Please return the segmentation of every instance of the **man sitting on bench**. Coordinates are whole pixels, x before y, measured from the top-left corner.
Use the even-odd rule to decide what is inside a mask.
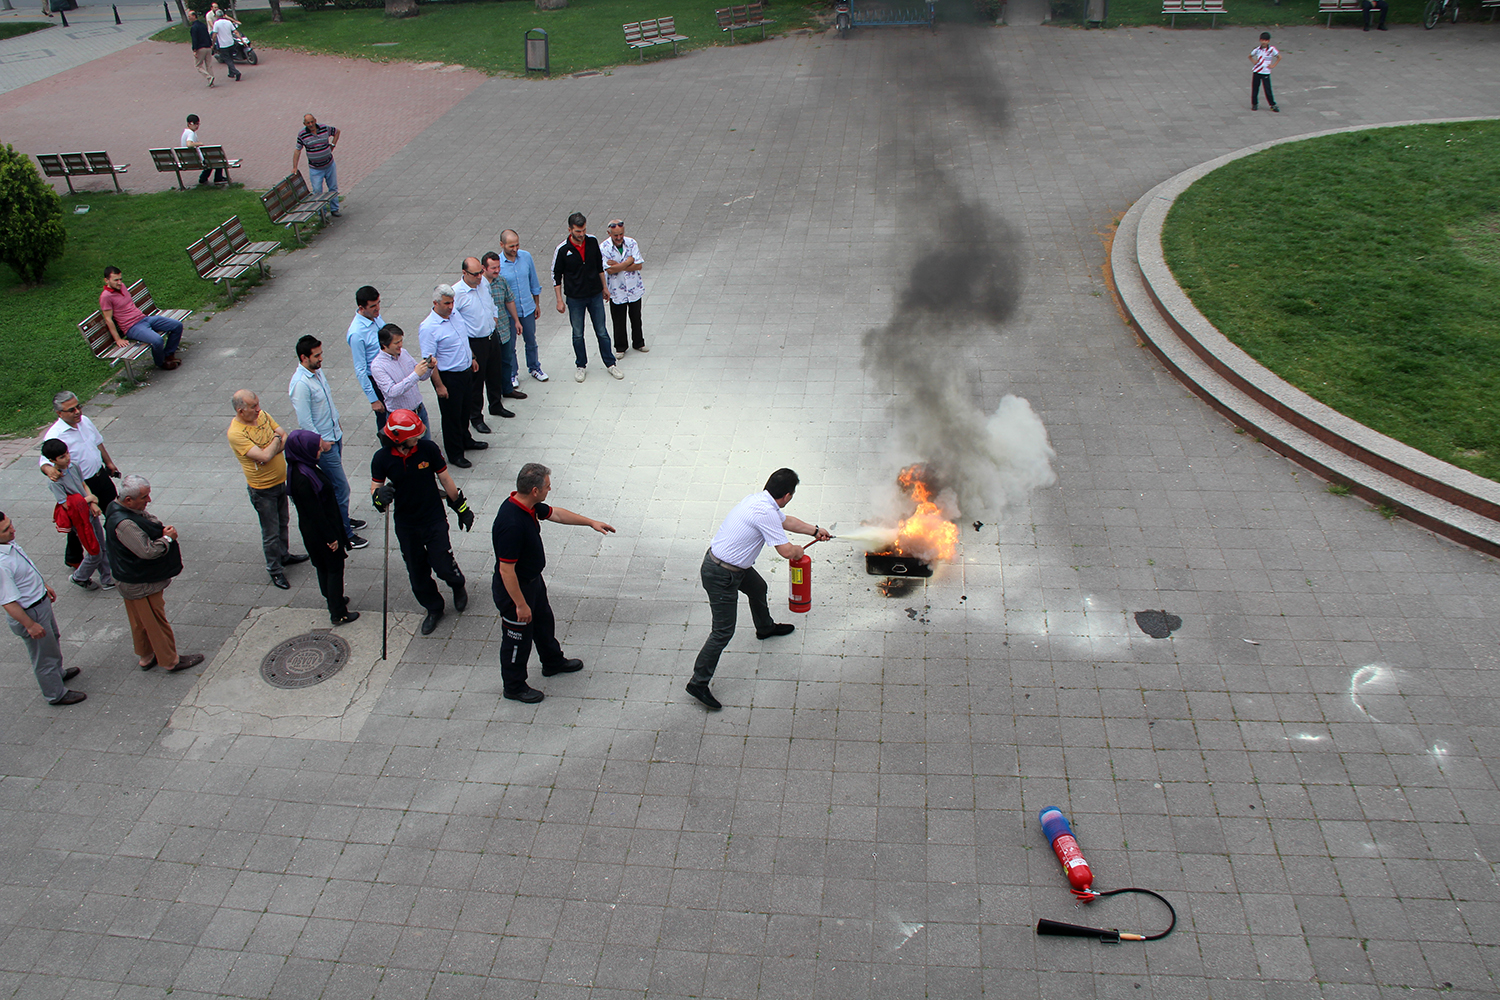
[[[100,297],[100,309],[106,328],[117,345],[125,347],[127,339],[149,345],[156,368],[173,370],[181,366],[176,354],[184,329],[181,322],[159,315],[145,316],[136,305],[124,282],[120,269],[111,265],[105,269],[103,290]]]

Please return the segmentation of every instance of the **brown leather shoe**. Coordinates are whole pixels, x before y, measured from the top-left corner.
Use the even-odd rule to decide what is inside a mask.
[[[196,666],[204,662],[205,656],[202,654],[187,654],[185,655],[179,655],[179,659],[177,663],[171,667],[166,668],[167,672],[176,672],[188,669]]]

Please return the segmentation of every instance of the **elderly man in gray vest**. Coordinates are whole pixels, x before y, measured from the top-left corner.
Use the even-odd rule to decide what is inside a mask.
[[[204,662],[203,654],[178,654],[174,632],[165,615],[164,591],[183,568],[177,530],[145,511],[151,500],[151,485],[143,476],[127,475],[121,482],[118,498],[107,508],[105,521],[106,551],[127,611],[135,652],[142,671],[160,665],[169,672],[184,670]]]

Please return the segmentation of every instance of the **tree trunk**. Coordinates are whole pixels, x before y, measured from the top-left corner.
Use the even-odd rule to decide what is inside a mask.
[[[416,0],[386,0],[385,5],[386,16],[396,18],[405,18],[419,15],[419,9]]]
[[[273,14],[272,23],[282,23],[282,17],[280,0],[269,0],[271,9]]]

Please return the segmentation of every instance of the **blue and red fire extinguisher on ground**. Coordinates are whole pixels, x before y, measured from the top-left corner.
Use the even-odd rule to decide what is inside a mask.
[[[1038,921],[1036,933],[1040,935],[1070,936],[1096,938],[1105,943],[1158,940],[1167,936],[1175,928],[1176,914],[1170,902],[1152,890],[1131,887],[1101,892],[1092,888],[1094,876],[1063,813],[1057,807],[1047,807],[1038,815],[1043,831],[1063,868],[1074,896],[1083,903],[1123,893],[1139,893],[1149,895],[1161,901],[1171,914],[1171,922],[1166,930],[1156,934],[1146,935],[1121,932],[1117,929],[1106,929],[1066,923],[1043,918]]]

